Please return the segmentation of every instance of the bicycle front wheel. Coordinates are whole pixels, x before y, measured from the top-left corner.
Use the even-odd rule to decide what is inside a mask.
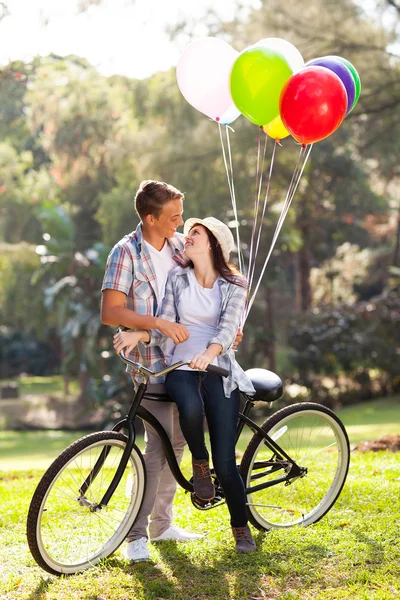
[[[87,569],[113,553],[123,541],[132,526],[142,503],[145,487],[145,466],[139,449],[134,445],[121,479],[107,506],[97,508],[109,486],[120,462],[127,442],[127,437],[121,433],[104,431],[88,435],[70,445],[52,464],[42,478],[33,496],[28,514],[27,525],[28,543],[32,554],[39,566],[53,574],[70,574]]]
[[[348,437],[343,424],[332,411],[321,405],[310,403],[303,403],[285,407],[263,422],[262,428],[278,445],[302,470],[302,476],[258,490],[252,491],[255,487],[267,482],[272,482],[290,473],[290,463],[281,455],[279,456],[267,446],[263,437],[258,432],[253,436],[243,456],[240,469],[247,491],[247,501],[249,520],[256,528],[268,530],[299,525],[306,526],[318,521],[328,512],[338,498],[347,477],[350,453]]]

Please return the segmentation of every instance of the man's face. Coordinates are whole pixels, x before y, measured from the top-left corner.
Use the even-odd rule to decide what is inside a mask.
[[[178,227],[183,226],[183,221],[182,217],[183,211],[183,201],[180,199],[173,199],[164,204],[159,219],[153,218],[153,231],[161,237],[168,238],[172,238],[176,232]]]

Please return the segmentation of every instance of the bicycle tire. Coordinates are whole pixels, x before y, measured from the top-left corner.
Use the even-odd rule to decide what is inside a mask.
[[[333,411],[321,405],[313,403],[300,403],[283,408],[268,418],[261,427],[298,465],[307,469],[306,474],[288,483],[283,482],[261,490],[247,493],[247,506],[249,521],[258,529],[268,530],[298,526],[307,526],[320,520],[333,506],[340,494],[348,473],[350,454],[349,440],[345,428]],[[286,474],[283,461],[264,444],[264,438],[256,432],[250,441],[241,461],[240,472],[246,488],[280,477]],[[282,468],[272,473],[265,466],[265,461],[274,461],[277,469],[282,463]]]
[[[89,504],[100,502],[113,477],[127,442],[127,437],[121,433],[104,431],[90,434],[76,441],[66,448],[47,470],[40,481],[33,495],[27,517],[27,537],[30,550],[37,564],[48,572],[55,575],[70,574],[86,570],[112,554],[125,539],[137,515],[143,500],[146,482],[146,473],[143,458],[139,449],[134,445],[121,479],[108,505],[99,510],[91,510]],[[103,465],[83,496],[79,491],[82,484],[93,470],[93,466],[105,446],[109,451]]]

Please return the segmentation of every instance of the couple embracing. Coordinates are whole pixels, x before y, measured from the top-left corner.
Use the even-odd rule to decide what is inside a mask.
[[[125,348],[131,359],[157,371],[180,360],[191,364],[170,372],[160,390],[160,380],[150,381],[148,392],[167,392],[172,402],[156,401],[144,398],[141,404],[158,419],[170,437],[179,464],[187,441],[192,454],[193,482],[196,495],[203,500],[211,500],[215,493],[210,474],[209,457],[204,437],[204,416],[207,420],[214,469],[225,494],[236,550],[245,553],[254,552],[256,548],[248,524],[244,485],[237,468],[235,454],[235,432],[239,409],[239,389],[254,394],[252,383],[236,361],[233,349],[241,337],[238,331],[247,293],[247,281],[228,261],[234,246],[233,234],[224,223],[213,217],[203,219],[191,218],[184,223],[182,217],[184,195],[174,187],[163,182],[149,180],[141,183],[135,197],[135,209],[141,221],[135,231],[125,236],[110,252],[103,282],[101,315],[103,323],[130,329],[114,335],[114,348],[118,352]],[[147,477],[146,491],[141,509],[127,537],[126,557],[133,561],[149,559],[148,541],[176,540],[185,542],[203,537],[172,525],[172,508],[176,485],[157,434],[145,424],[146,447],[144,454]],[[228,369],[230,375],[226,378],[204,371],[210,363]],[[176,231],[184,224],[184,235]]]

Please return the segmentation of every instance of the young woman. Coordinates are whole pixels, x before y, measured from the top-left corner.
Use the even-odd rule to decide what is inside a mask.
[[[256,547],[247,523],[246,500],[244,486],[236,465],[235,450],[235,432],[239,409],[239,388],[248,393],[255,393],[250,380],[235,360],[235,354],[231,347],[236,337],[247,294],[247,284],[244,278],[229,262],[229,256],[234,246],[233,234],[224,223],[212,217],[202,219],[190,218],[184,225],[185,242],[182,265],[177,267],[170,273],[160,314],[160,318],[183,324],[189,333],[189,339],[173,347],[172,355],[166,356],[168,365],[180,361],[190,362],[190,366],[184,366],[170,373],[166,380],[166,391],[178,407],[181,427],[192,454],[193,476],[194,489],[197,496],[205,500],[211,500],[215,493],[210,474],[208,452],[205,444],[203,422],[206,415],[208,424],[214,469],[224,491],[231,518],[231,524],[237,551],[246,553],[255,551]],[[146,331],[120,332],[114,336],[114,347],[118,353],[125,347],[130,351],[140,342],[158,346],[163,339],[158,330]],[[226,378],[206,372],[206,367],[211,363],[230,370],[230,375]]]

